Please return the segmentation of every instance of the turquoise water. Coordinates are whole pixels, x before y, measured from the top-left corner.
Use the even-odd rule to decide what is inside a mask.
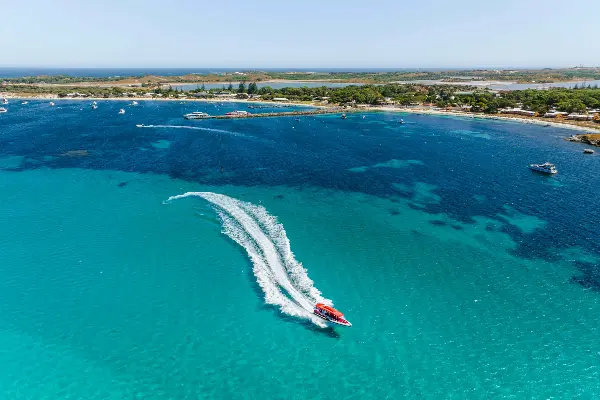
[[[0,233],[0,390],[6,399],[376,398],[597,398],[600,394],[599,370],[600,252],[597,240],[600,156],[583,156],[581,146],[561,140],[572,132],[498,121],[405,115],[406,124],[400,126],[397,114],[351,114],[346,121],[333,116],[225,121],[184,121],[181,116],[189,111],[225,112],[241,105],[185,104],[146,101],[134,108],[118,102],[99,102],[98,111],[76,101],[62,101],[52,108],[44,102],[10,105],[9,112],[0,116],[0,222],[4,228]],[[298,309],[293,290],[310,299],[320,296],[333,302],[353,324],[352,328],[320,327]],[[560,173],[551,179],[528,171],[526,164],[548,160],[557,164]],[[293,287],[287,290],[275,273],[283,268]],[[217,193],[199,197],[166,200],[188,192]],[[306,268],[311,284],[295,268],[297,260]],[[293,255],[286,253],[286,237]],[[125,106],[128,114],[116,115]]]

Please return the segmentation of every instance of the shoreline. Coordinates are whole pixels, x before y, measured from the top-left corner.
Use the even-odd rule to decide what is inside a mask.
[[[579,125],[567,122],[558,122],[546,119],[542,119],[533,117],[529,118],[521,116],[513,116],[498,114],[494,115],[488,114],[471,113],[439,110],[424,108],[406,108],[370,106],[358,109],[341,109],[340,113],[346,112],[351,113],[362,112],[391,112],[411,114],[418,114],[440,116],[450,116],[468,119],[485,119],[515,122],[533,125],[547,126],[590,133],[600,133],[600,124],[596,127]],[[289,106],[321,108],[322,109],[335,108],[340,106],[295,102],[284,102],[258,101],[243,99],[189,99],[155,98],[151,99],[138,97],[134,98],[99,98],[95,97],[79,98],[61,98],[54,96],[33,96],[29,97],[21,96],[7,96],[6,99],[24,100],[71,101],[120,101],[124,102],[141,101],[182,102],[219,103],[266,104]]]

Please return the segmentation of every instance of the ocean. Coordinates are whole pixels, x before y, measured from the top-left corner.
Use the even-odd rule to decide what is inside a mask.
[[[572,131],[501,121],[387,113],[350,114],[345,121],[335,115],[269,119],[185,121],[185,112],[223,113],[246,105],[141,101],[137,107],[116,101],[99,101],[95,111],[84,101],[60,100],[52,108],[47,101],[11,102],[0,116],[0,279],[0,391],[5,399],[383,399],[598,398],[600,394],[600,281],[598,236],[600,185],[600,156],[582,154],[583,145],[563,141]],[[354,324],[351,328],[326,326],[309,311],[317,301],[332,303]],[[531,171],[528,163],[555,162],[560,173],[550,178]]]

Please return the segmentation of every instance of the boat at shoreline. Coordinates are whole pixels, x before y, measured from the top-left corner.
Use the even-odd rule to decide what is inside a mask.
[[[211,116],[207,113],[203,112],[193,112],[184,115],[184,118],[189,120],[196,119],[203,119],[208,118]]]
[[[315,315],[325,320],[339,325],[351,327],[352,325],[344,316],[341,312],[334,308],[318,302],[315,306],[313,311]]]
[[[22,100],[21,105],[26,105],[29,103],[27,101],[23,101]]]
[[[5,108],[3,107],[2,107],[0,107],[0,113],[5,113],[9,111]]]
[[[3,98],[2,104],[5,105],[9,103],[7,98]]]
[[[556,174],[558,171],[555,166],[555,165],[548,162],[546,162],[542,164],[530,164],[530,169],[534,171],[543,173],[548,174]]]

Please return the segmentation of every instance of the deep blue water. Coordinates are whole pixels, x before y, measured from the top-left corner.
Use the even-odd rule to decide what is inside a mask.
[[[296,118],[184,121],[185,112],[224,113],[244,105],[144,101],[134,107],[124,102],[100,101],[96,111],[83,101],[57,101],[55,107],[38,100],[28,104],[10,103],[8,113],[0,115],[0,224],[0,278],[4,284],[0,296],[0,390],[10,398],[162,399],[231,398],[597,398],[600,394],[598,333],[600,329],[600,247],[597,240],[600,157],[582,155],[583,146],[562,140],[573,131],[498,121],[387,113],[351,114],[345,121],[334,115]],[[353,328],[320,328],[287,304],[295,289],[305,293],[316,288],[353,322]],[[550,178],[530,171],[528,163],[554,161],[560,173]],[[287,295],[272,285],[280,261],[293,283]],[[291,267],[301,261],[312,281],[296,280]],[[166,203],[167,198],[188,192],[210,193]]]

